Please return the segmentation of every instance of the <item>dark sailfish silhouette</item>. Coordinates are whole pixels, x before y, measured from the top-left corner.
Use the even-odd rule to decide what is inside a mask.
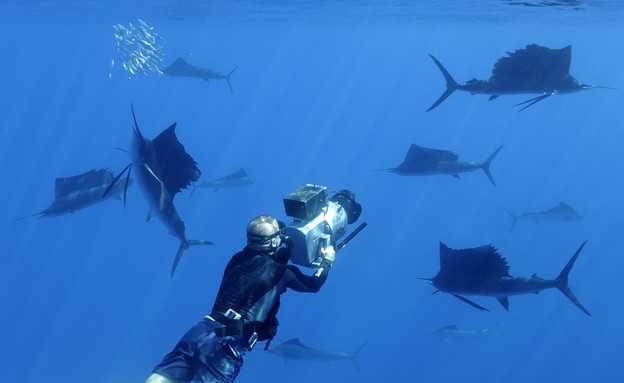
[[[507,311],[509,306],[508,297],[512,295],[536,293],[549,288],[557,288],[587,315],[591,315],[574,295],[568,286],[568,275],[586,242],[584,241],[557,277],[553,280],[546,280],[539,277],[535,274],[529,277],[513,277],[508,274],[509,267],[505,259],[490,245],[473,248],[454,250],[440,242],[440,271],[433,279],[421,278],[429,281],[437,289],[434,294],[440,291],[448,293],[480,310],[489,311],[483,307],[467,299],[461,295],[487,296],[495,297]]]
[[[217,72],[215,72],[209,69],[191,65],[179,56],[175,61],[163,70],[163,73],[170,76],[187,77],[191,77],[203,79],[209,82],[211,79],[225,79],[232,93],[233,91],[230,81],[230,77],[239,66],[234,67],[228,74],[224,74]]]
[[[404,161],[396,167],[382,170],[393,172],[400,175],[410,176],[433,175],[444,174],[459,178],[459,173],[466,172],[472,172],[478,169],[482,169],[493,185],[497,186],[489,169],[490,164],[493,159],[503,147],[503,144],[493,152],[483,163],[479,163],[472,161],[464,162],[458,160],[458,156],[450,151],[444,150],[427,148],[412,144],[409,149]]]
[[[256,180],[248,176],[244,169],[242,168],[237,171],[237,172],[224,176],[220,178],[192,185],[194,186],[189,197],[195,192],[197,188],[211,188],[215,191],[224,188],[230,188],[243,187],[252,184],[256,182]]]
[[[201,173],[192,157],[185,151],[184,147],[178,140],[175,133],[176,122],[174,123],[152,140],[145,138],[140,132],[132,105],[131,105],[134,122],[134,138],[131,153],[132,161],[113,181],[104,195],[106,195],[124,173],[128,171],[127,180],[133,167],[137,175],[137,181],[147,200],[150,208],[147,219],[149,221],[156,216],[162,221],[172,235],[178,238],[181,242],[172,266],[171,275],[172,277],[184,250],[193,245],[200,245],[213,244],[209,241],[190,239],[186,237],[184,223],[179,216],[173,203],[175,194],[186,188],[198,179]]]
[[[44,217],[52,217],[74,212],[99,202],[103,201],[102,195],[114,179],[114,174],[108,169],[93,170],[71,177],[55,178],[55,198],[49,207],[37,213],[14,220],[16,221],[35,216]],[[118,198],[123,189],[124,185],[117,185],[108,192],[107,196]],[[129,179],[129,184],[133,182],[133,179]]]
[[[293,338],[275,347],[268,349],[268,353],[281,357],[286,361],[288,359],[296,359],[308,361],[316,361],[330,363],[343,360],[350,359],[358,372],[361,372],[356,361],[356,356],[364,347],[368,342],[367,340],[352,353],[348,353],[337,351],[329,351],[311,348],[302,344],[298,338]]]
[[[527,104],[521,110],[525,109],[534,104],[552,95],[570,93],[586,89],[596,88],[613,89],[606,87],[581,83],[569,74],[571,59],[571,45],[558,49],[553,49],[533,44],[513,52],[507,52],[508,56],[500,58],[495,64],[490,78],[486,80],[473,79],[464,83],[457,83],[436,57],[429,55],[445,77],[447,89],[427,111],[431,111],[439,105],[456,90],[463,90],[475,94],[488,94],[491,101],[501,95],[516,94],[541,94],[536,97],[515,105],[517,106]]]
[[[564,202],[560,202],[557,206],[551,208],[543,211],[526,213],[519,215],[514,214],[513,212],[503,207],[502,209],[506,211],[511,216],[513,221],[509,233],[513,230],[516,224],[520,220],[533,221],[537,223],[543,221],[578,221],[587,217],[578,213],[569,205]]]

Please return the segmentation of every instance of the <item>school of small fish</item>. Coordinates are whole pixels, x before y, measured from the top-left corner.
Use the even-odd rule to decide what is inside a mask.
[[[151,74],[163,74],[162,69],[165,65],[165,55],[162,50],[167,41],[154,31],[154,28],[150,26],[139,18],[136,26],[131,23],[126,26],[119,24],[113,25],[116,51],[117,51],[117,57],[124,69],[131,77],[138,76],[143,76],[150,77]],[[111,62],[111,71],[108,76],[112,78],[112,70],[115,65],[115,58]]]

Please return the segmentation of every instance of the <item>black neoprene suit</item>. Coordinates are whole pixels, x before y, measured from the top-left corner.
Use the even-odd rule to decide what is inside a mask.
[[[246,248],[234,255],[226,267],[219,291],[212,312],[225,314],[229,308],[240,314],[245,321],[258,321],[263,322],[279,296],[289,288],[295,291],[304,292],[317,292],[324,283],[327,278],[331,265],[330,261],[324,260],[319,269],[313,276],[304,275],[297,267],[290,265],[285,265],[276,261],[272,256]]]

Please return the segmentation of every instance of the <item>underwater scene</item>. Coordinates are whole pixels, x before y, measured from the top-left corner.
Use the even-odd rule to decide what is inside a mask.
[[[624,269],[624,53],[624,5],[617,1],[335,1],[132,1],[7,0],[0,2],[0,167],[3,177],[0,199],[5,205],[0,222],[0,364],[5,382],[144,382],[190,327],[211,313],[228,261],[246,246],[248,222],[266,213],[286,223],[285,234],[297,240],[289,264],[311,277],[322,247],[339,249],[326,282],[317,293],[284,292],[277,316],[279,325],[268,347],[261,340],[246,355],[236,382],[471,382],[487,383],[619,381],[624,314],[621,275]]]

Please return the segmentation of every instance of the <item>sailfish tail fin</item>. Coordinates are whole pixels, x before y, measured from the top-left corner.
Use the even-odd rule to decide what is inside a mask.
[[[591,315],[588,311],[583,305],[576,297],[571,290],[568,285],[568,276],[577,258],[587,241],[584,241],[569,261],[556,279],[554,280],[558,282],[557,288],[581,310],[588,315],[591,316]]]
[[[427,112],[432,110],[442,103],[445,99],[451,95],[458,86],[456,81],[452,77],[448,71],[444,67],[437,58],[430,54],[429,55],[442,73],[446,81],[446,86],[447,86],[446,90],[436,101],[433,105],[426,110]]]
[[[510,229],[509,232],[511,232],[515,226],[519,218],[520,217],[508,209],[501,207],[504,210],[511,216],[512,220],[512,224]]]
[[[238,65],[232,69],[225,77],[225,78],[230,89],[232,94],[233,94],[233,89],[231,85],[230,80],[231,75],[235,72],[238,67]]]
[[[502,145],[494,151],[482,164],[481,167],[493,185],[496,187],[496,184],[491,173],[490,172],[489,167],[493,159],[498,153],[502,148],[505,145]]]
[[[360,370],[359,367],[357,363],[356,356],[364,347],[368,342],[370,340],[366,340],[363,344],[359,346],[357,350],[352,354],[349,357],[351,360],[354,366],[358,372],[359,374]]]
[[[191,239],[187,239],[181,243],[177,252],[172,266],[171,273],[171,277],[173,277],[174,273],[184,251],[191,246],[196,245],[213,245],[213,242],[202,240]]]

